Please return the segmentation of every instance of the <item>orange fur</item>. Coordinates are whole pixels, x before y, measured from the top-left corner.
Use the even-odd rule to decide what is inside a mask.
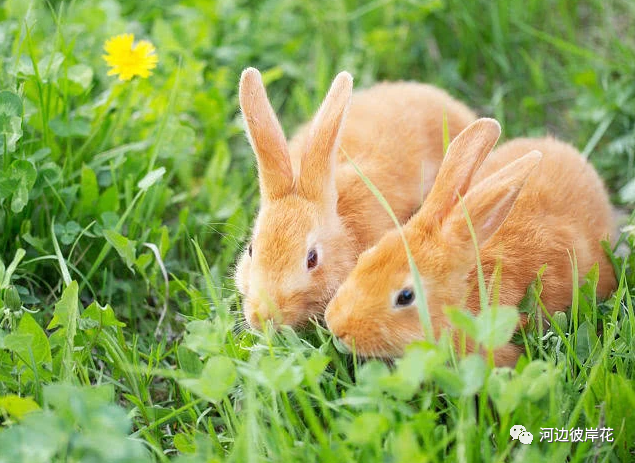
[[[541,279],[543,284],[542,300],[550,313],[569,307],[573,281],[570,258],[575,251],[581,283],[585,274],[595,262],[599,263],[598,296],[607,297],[616,285],[614,271],[600,244],[612,230],[612,210],[603,183],[593,168],[572,146],[552,138],[518,139],[506,143],[487,156],[501,129],[494,120],[481,119],[470,126],[452,142],[433,188],[420,210],[404,227],[404,232],[421,275],[435,337],[450,326],[444,312],[445,306],[462,306],[477,314],[480,308],[476,279],[475,252],[463,210],[456,197],[466,180],[469,184],[463,200],[475,230],[485,276],[491,276],[497,263],[503,264],[499,299],[500,304],[517,306],[544,263],[548,265]],[[403,288],[411,285],[411,277],[403,243],[398,232],[393,229],[377,245],[364,253],[327,308],[325,318],[329,329],[349,346],[354,342],[358,354],[373,356],[398,356],[410,340],[423,338],[416,306],[394,308],[395,295]],[[521,352],[520,347],[509,344],[494,352],[497,365],[513,365]],[[469,340],[466,350],[473,351],[473,343]]]
[[[428,85],[408,82],[382,83],[368,89],[352,93],[352,78],[346,72],[338,75],[313,121],[299,128],[295,136],[287,144],[266,96],[258,71],[248,68],[241,77],[240,100],[252,146],[258,162],[261,192],[261,206],[252,234],[252,256],[245,250],[236,267],[236,284],[242,295],[246,318],[252,327],[259,327],[262,319],[295,326],[301,325],[314,316],[321,316],[327,303],[355,264],[357,256],[395,225],[347,160],[347,154],[382,192],[403,224],[418,208],[431,187],[443,158],[442,125],[445,111],[452,139],[476,117],[466,106],[439,89]],[[312,247],[318,250],[318,267],[309,270],[306,265],[307,253]],[[422,168],[425,176],[422,187]]]

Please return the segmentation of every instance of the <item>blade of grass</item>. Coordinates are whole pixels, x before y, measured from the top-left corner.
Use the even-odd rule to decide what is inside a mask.
[[[345,151],[343,152],[357,173],[390,216],[396,228],[399,232],[406,251],[407,256],[414,283],[415,292],[422,296],[416,298],[416,303],[418,310],[421,323],[426,339],[433,340],[435,339],[428,308],[426,295],[423,289],[421,277],[413,257],[402,227],[399,221],[384,196],[370,180],[367,176],[365,176],[359,167]]]

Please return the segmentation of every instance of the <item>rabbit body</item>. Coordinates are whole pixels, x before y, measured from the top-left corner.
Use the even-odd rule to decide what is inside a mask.
[[[450,326],[443,309],[447,306],[464,307],[476,314],[481,310],[477,282],[476,255],[459,196],[470,217],[480,249],[480,257],[486,278],[491,276],[497,264],[501,265],[499,304],[517,305],[543,265],[548,264],[542,278],[542,300],[549,312],[564,310],[570,305],[573,273],[570,259],[576,256],[580,283],[595,262],[599,264],[598,296],[606,298],[615,287],[615,274],[600,244],[612,230],[612,210],[603,183],[593,168],[572,146],[552,138],[512,140],[489,154],[500,134],[500,127],[492,119],[481,119],[470,126],[452,142],[432,190],[420,210],[408,221],[403,230],[422,278],[432,325],[436,337]],[[325,315],[328,328],[347,345],[354,343],[359,355],[391,357],[401,355],[406,344],[423,336],[412,288],[412,279],[402,239],[397,231],[391,231],[373,247],[361,255],[357,264],[328,306]],[[507,344],[493,353],[497,365],[512,365],[521,353],[519,346]],[[467,351],[474,351],[472,340],[467,340]]]
[[[607,239],[613,231],[613,211],[602,181],[591,164],[584,159],[573,146],[551,137],[534,139],[530,138],[514,139],[502,145],[488,156],[474,176],[472,184],[477,184],[506,165],[533,150],[541,152],[542,158],[519,194],[513,209],[496,234],[480,252],[485,275],[492,275],[498,258],[502,257],[502,277],[500,304],[517,305],[525,294],[527,286],[536,278],[536,273],[542,264],[548,264],[541,279],[543,284],[542,299],[550,313],[564,310],[570,305],[573,277],[572,258],[576,258],[579,271],[579,284],[583,283],[585,275],[597,261],[599,268],[598,296],[607,297],[615,287],[615,277],[613,269],[601,246],[601,241]],[[471,307],[478,307],[478,293],[473,292],[467,304]],[[476,267],[468,278],[476,280]]]

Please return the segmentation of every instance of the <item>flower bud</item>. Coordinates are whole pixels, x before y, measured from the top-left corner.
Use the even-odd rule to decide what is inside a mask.
[[[15,286],[12,285],[5,289],[4,296],[4,300],[6,307],[14,311],[19,310],[22,306],[21,298]]]

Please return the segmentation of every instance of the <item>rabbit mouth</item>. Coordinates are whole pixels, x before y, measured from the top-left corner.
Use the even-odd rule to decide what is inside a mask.
[[[384,347],[380,346],[366,346],[367,348],[360,346],[358,347],[354,339],[345,334],[340,336],[334,335],[332,341],[335,348],[339,353],[347,355],[353,354],[353,352],[360,357],[370,359],[370,358],[385,359],[390,359],[399,355],[390,351]]]
[[[311,324],[314,321],[319,324],[324,324],[324,313],[328,300],[319,299],[315,300],[311,300],[304,294],[299,294],[284,300],[277,304],[270,301],[269,303],[258,300],[248,299],[243,308],[246,320],[252,328],[260,330],[263,323],[272,323],[275,328],[279,328],[282,325],[287,325],[293,328],[301,328]]]

